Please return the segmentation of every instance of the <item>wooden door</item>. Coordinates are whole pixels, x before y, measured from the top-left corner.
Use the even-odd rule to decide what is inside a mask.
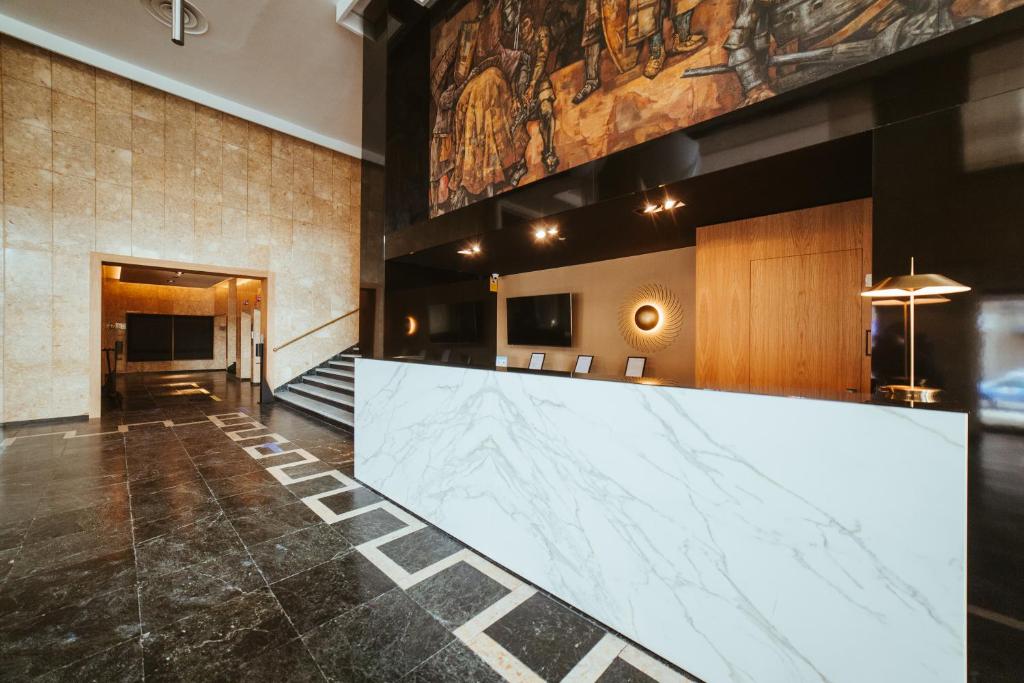
[[[750,261],[750,391],[837,399],[848,391],[862,391],[861,380],[861,283],[862,249],[847,250]]]

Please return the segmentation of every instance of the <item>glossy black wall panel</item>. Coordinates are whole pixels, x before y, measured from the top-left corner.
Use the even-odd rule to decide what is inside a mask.
[[[938,272],[972,287],[969,293],[950,295],[950,303],[918,307],[918,360],[923,378],[947,390],[949,398],[972,408],[977,406],[984,343],[979,325],[981,303],[992,296],[1024,297],[1024,234],[1019,227],[1024,216],[1024,142],[1024,118],[1020,105],[1024,100],[1024,90],[1016,90],[875,130],[874,156],[874,216],[873,267],[875,279],[908,271],[910,257],[915,256],[918,272]],[[877,311],[880,337],[875,343],[884,347],[893,345],[892,337],[902,326],[897,310]],[[875,366],[880,383],[893,382],[892,367]]]

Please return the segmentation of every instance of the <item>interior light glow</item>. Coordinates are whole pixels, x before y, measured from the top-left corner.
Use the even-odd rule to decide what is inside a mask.
[[[467,246],[462,249],[458,250],[457,254],[469,256],[480,254],[482,250],[478,242]]]

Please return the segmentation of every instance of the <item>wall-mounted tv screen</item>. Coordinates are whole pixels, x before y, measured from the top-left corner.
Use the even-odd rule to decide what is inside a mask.
[[[507,306],[507,343],[511,345],[552,346],[568,347],[572,345],[572,317],[571,294],[561,293],[548,295],[508,298],[506,302]]]
[[[210,359],[214,359],[214,318],[210,316],[181,316],[160,314],[126,313],[127,361],[133,362]]]
[[[480,341],[480,336],[481,301],[437,304],[431,304],[428,309],[428,320],[429,338],[431,343],[475,343]]]

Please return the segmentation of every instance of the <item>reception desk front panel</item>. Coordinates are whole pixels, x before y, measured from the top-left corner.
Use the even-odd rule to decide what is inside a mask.
[[[966,418],[964,414],[369,360],[357,360],[356,477],[489,557],[706,681],[964,681],[966,668],[965,636]]]

